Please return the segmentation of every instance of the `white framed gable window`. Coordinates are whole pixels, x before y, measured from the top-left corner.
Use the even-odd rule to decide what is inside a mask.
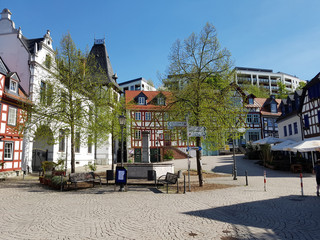
[[[158,105],[165,105],[165,99],[163,97],[159,97],[158,100]]]
[[[9,89],[11,92],[17,93],[18,87],[18,83],[16,81],[12,80],[10,80]]]
[[[9,107],[8,115],[8,119],[7,124],[12,126],[16,126],[17,118],[17,109],[12,107]]]
[[[12,160],[13,158],[13,142],[5,142],[4,147],[4,160]]]
[[[141,105],[145,105],[145,101],[146,103],[145,98],[146,97],[139,97],[138,100],[138,104]]]

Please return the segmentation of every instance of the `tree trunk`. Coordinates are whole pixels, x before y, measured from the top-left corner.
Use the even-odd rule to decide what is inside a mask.
[[[201,151],[197,150],[196,152],[197,166],[197,170],[199,181],[199,186],[202,187],[203,185],[203,177],[202,173],[201,156]],[[196,137],[196,145],[197,147],[201,147],[201,137]]]
[[[71,173],[75,173],[75,142],[74,144],[75,140],[74,126],[71,126]]]

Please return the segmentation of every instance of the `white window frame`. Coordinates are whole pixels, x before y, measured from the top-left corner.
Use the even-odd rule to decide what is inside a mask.
[[[12,92],[17,93],[18,85],[19,84],[15,81],[10,79],[9,90]]]
[[[9,107],[8,113],[8,117],[7,124],[11,126],[16,126],[17,120],[17,108]]]
[[[145,120],[147,121],[151,121],[151,112],[146,112],[145,115]]]
[[[138,104],[141,105],[145,105],[146,101],[145,102],[145,97],[138,97]]]
[[[135,139],[141,139],[141,130],[135,130]]]
[[[260,119],[259,114],[253,114],[253,123],[260,123]]]
[[[165,99],[163,97],[159,97],[157,103],[158,101],[158,105],[165,105]]]
[[[141,112],[135,112],[135,120],[141,120]]]
[[[13,156],[14,142],[5,142],[4,145],[4,160],[13,160]],[[10,156],[5,156],[8,154]],[[9,150],[9,152],[6,151]],[[8,147],[9,145],[9,149]]]

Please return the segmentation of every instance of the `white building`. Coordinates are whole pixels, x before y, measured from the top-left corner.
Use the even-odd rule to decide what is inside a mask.
[[[236,83],[240,86],[247,84],[256,85],[268,89],[270,93],[270,95],[278,93],[279,88],[277,82],[281,82],[286,85],[286,90],[293,92],[299,87],[299,83],[302,82],[306,83],[306,81],[302,80],[295,76],[280,72],[274,73],[273,70],[267,69],[251,68],[237,67],[235,68],[236,74]]]
[[[11,13],[8,9],[4,9],[1,13],[0,26],[0,55],[10,69],[15,69],[21,80],[21,86],[28,95],[30,100],[34,102],[39,101],[40,89],[43,89],[43,84],[45,84],[45,80],[50,78],[50,65],[46,64],[47,60],[54,59],[54,52],[52,44],[52,40],[49,29],[42,38],[28,39],[23,35],[21,29],[16,29],[14,23],[11,19]],[[31,131],[24,136],[23,143],[23,149],[22,170],[26,170],[28,165],[30,171],[40,169],[40,162],[45,160],[50,161],[56,161],[59,159],[66,159],[67,154],[68,164],[70,166],[71,153],[70,148],[71,144],[69,139],[64,135],[60,136],[60,140],[59,144],[49,145],[44,140],[38,141],[36,133],[32,136]],[[76,167],[88,164],[88,162],[94,161],[95,154],[94,147],[81,145],[75,155],[76,163]],[[46,128],[53,134],[49,126],[41,126]]]
[[[119,84],[119,85],[122,89],[123,92],[127,91],[125,90],[136,91],[156,91],[156,89],[155,87],[150,85],[147,80],[141,77],[139,78],[127,81],[120,83]]]
[[[282,115],[278,118],[277,122],[279,131],[279,138],[287,140],[300,141],[303,139],[303,136],[301,124],[301,119],[299,115],[299,109],[301,105],[302,101],[302,90],[296,90],[295,93],[288,96],[287,99],[282,99],[280,106],[282,113]]]

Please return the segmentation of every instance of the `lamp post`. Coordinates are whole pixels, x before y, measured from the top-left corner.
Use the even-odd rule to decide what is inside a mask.
[[[159,162],[160,152],[160,147],[158,147],[159,141],[160,140],[156,141],[157,151],[157,162]]]
[[[119,123],[121,128],[121,167],[123,167],[123,160],[124,156],[123,151],[124,150],[123,147],[124,149],[123,142],[123,129],[126,123],[126,117],[123,115],[121,115],[117,118],[119,119]]]
[[[121,128],[121,168],[123,168],[124,151],[123,136],[123,129],[126,123],[126,117],[123,115],[121,115],[117,118],[119,119],[119,123]],[[119,192],[120,190],[120,192],[124,192],[125,191],[124,186],[124,185],[121,181],[120,186]],[[125,179],[121,179],[122,181]]]

